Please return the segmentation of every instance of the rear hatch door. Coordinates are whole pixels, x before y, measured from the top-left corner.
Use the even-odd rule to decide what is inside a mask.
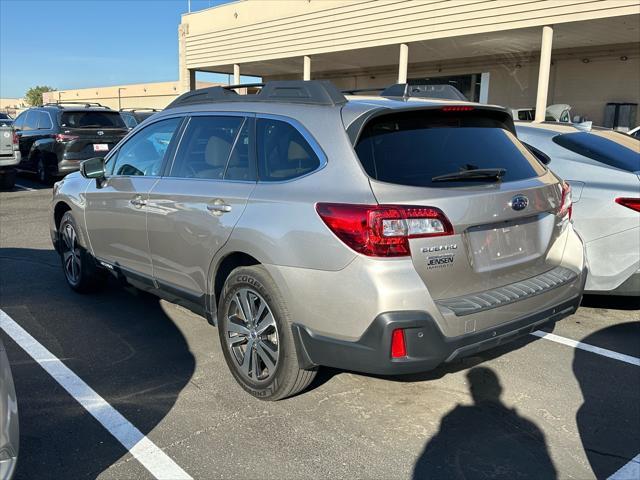
[[[510,115],[503,111],[476,107],[465,110],[450,110],[439,108],[407,111],[380,115],[369,121],[363,130],[356,145],[356,151],[369,176],[372,190],[380,204],[396,204],[438,207],[447,216],[454,229],[454,235],[411,239],[410,244],[413,263],[434,299],[448,298],[507,285],[535,276],[552,269],[561,262],[564,245],[558,245],[564,222],[557,214],[562,198],[562,188],[557,178],[544,167],[515,137]],[[469,172],[488,172],[487,177],[473,178]]]
[[[129,132],[119,112],[104,110],[78,110],[76,111],[64,111],[61,115],[61,127],[65,144],[65,154],[68,159],[82,159],[105,155]]]

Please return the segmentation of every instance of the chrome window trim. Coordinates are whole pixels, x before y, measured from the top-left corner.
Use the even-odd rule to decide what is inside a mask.
[[[304,125],[297,120],[290,117],[274,114],[257,113],[256,116],[256,120],[263,119],[281,121],[289,124],[298,131],[309,145],[318,158],[320,163],[316,169],[299,176],[284,180],[280,180],[268,181],[260,179],[259,168],[257,168],[258,178],[258,183],[263,184],[281,184],[293,182],[313,174],[325,168],[328,163],[328,160],[326,155],[319,144]],[[255,142],[257,150],[257,122],[256,124]],[[256,164],[258,160],[256,157]]]
[[[141,124],[139,124],[124,137],[121,141],[122,143],[119,142],[115,148],[104,157],[104,162],[105,166],[120,149],[129,142],[138,131],[141,131],[161,121],[168,120],[176,118],[181,119],[188,115],[182,114],[178,114],[155,119],[154,121],[147,123],[141,128],[139,128]],[[105,179],[108,180],[114,178],[162,178],[162,175],[145,176],[147,175],[119,175],[105,174]],[[174,159],[177,151],[177,147],[173,154]],[[181,130],[179,125],[177,130]],[[180,138],[181,141],[182,136]]]

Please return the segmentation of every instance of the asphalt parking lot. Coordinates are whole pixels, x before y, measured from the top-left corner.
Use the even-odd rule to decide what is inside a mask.
[[[75,294],[66,286],[58,258],[50,243],[47,220],[51,191],[23,177],[14,191],[0,193],[0,309],[107,402],[108,412],[117,411],[191,478],[557,478],[634,478],[640,465],[640,302],[628,298],[586,297],[578,313],[555,325],[553,340],[532,335],[503,347],[426,374],[407,377],[381,378],[328,369],[321,372],[306,393],[277,403],[259,402],[243,392],[228,371],[219,347],[216,330],[201,317],[151,296],[112,284],[104,292],[87,296]],[[20,411],[21,443],[17,479],[54,478],[88,478],[117,479],[162,477],[162,469],[149,470],[18,344],[0,329],[12,367]],[[572,340],[603,350],[590,351],[570,345]]]

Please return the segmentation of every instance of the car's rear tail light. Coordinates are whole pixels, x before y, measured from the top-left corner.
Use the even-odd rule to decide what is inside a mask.
[[[621,197],[615,199],[615,202],[621,205],[631,209],[635,211],[640,212],[640,198]]]
[[[362,205],[327,203],[317,203],[316,209],[321,218],[334,234],[355,251],[370,256],[387,257],[410,256],[409,239],[449,235],[453,235],[453,227],[442,211],[433,207],[390,205]]]
[[[403,329],[396,329],[392,332],[391,349],[391,358],[402,358],[407,356],[404,331]]]
[[[75,135],[63,134],[56,134],[55,137],[56,142],[63,143],[72,141],[78,139],[79,137]]]
[[[561,198],[560,207],[558,211],[558,216],[563,217],[568,216],[569,219],[571,219],[572,213],[572,205],[571,186],[566,182],[561,183]]]
[[[446,106],[441,108],[441,111],[446,112],[456,112],[471,111],[475,109],[474,107],[470,106],[465,106],[461,105],[459,106]]]
[[[17,132],[13,131],[12,138],[13,150],[15,151],[19,150],[19,138]]]

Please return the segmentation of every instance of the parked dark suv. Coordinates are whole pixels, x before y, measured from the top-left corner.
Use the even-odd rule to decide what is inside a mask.
[[[41,183],[50,183],[54,178],[63,176],[78,169],[81,161],[93,157],[106,155],[128,132],[126,125],[118,112],[96,103],[54,103],[26,110],[17,117],[14,123],[14,127],[19,140],[19,146],[22,160],[18,168],[36,172]]]

